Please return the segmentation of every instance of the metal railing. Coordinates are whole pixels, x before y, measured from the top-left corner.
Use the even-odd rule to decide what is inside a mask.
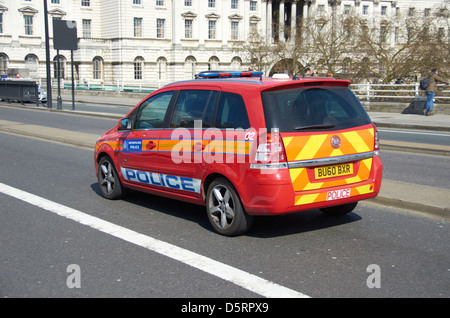
[[[422,100],[426,99],[425,92],[419,88],[419,83],[409,84],[378,84],[366,83],[364,84],[351,84],[350,88],[361,101],[388,101],[409,102],[413,100]],[[89,84],[91,83],[79,84],[75,83],[75,89],[83,91],[99,91],[122,92],[150,93],[164,85],[162,84],[157,86],[147,83],[141,83],[131,84],[122,82],[122,83],[113,85],[97,84]],[[438,88],[438,93],[435,97],[435,100],[440,102],[449,103],[450,101],[450,90],[448,86],[439,83]],[[63,88],[69,90],[73,87],[70,82],[63,82]]]
[[[140,84],[137,86],[125,86],[124,84],[120,85],[114,85],[94,84],[75,84],[75,90],[79,90],[100,91],[123,92],[131,92],[146,93],[150,93],[156,90],[158,88],[143,86],[145,85]],[[71,83],[64,83],[63,88],[68,90],[72,89]]]
[[[425,92],[421,90],[418,83],[412,84],[375,84],[368,83],[364,84],[351,84],[350,88],[361,101],[385,101],[394,100],[401,101],[422,100],[426,100]],[[450,102],[450,89],[442,89],[449,86],[438,84],[438,93],[435,97],[435,101]]]

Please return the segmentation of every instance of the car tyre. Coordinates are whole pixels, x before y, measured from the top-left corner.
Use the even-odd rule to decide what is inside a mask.
[[[337,216],[346,214],[354,210],[354,209],[357,205],[358,202],[353,202],[351,203],[345,204],[337,206],[329,207],[319,209],[325,214],[331,216]]]
[[[109,157],[104,157],[99,160],[98,166],[98,182],[102,195],[106,198],[112,200],[120,199],[123,195],[124,191],[121,183],[116,169],[112,161]]]
[[[253,217],[247,214],[244,209],[236,190],[232,184],[227,180],[223,178],[220,178],[213,181],[208,188],[206,198],[206,206],[208,218],[215,231],[225,236],[237,236],[242,234],[249,230],[253,221]]]

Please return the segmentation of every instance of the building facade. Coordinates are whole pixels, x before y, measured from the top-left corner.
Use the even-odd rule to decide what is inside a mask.
[[[447,1],[445,0],[295,0],[46,0],[48,9],[50,42],[52,46],[53,19],[75,21],[77,26],[78,50],[74,52],[75,79],[81,83],[135,86],[140,85],[156,87],[175,80],[192,79],[197,72],[212,69],[246,70],[252,66],[248,53],[241,49],[254,29],[271,41],[288,41],[301,21],[312,16],[332,14],[343,14],[350,9],[367,16],[382,15],[391,15],[399,11],[425,12]],[[44,21],[44,0],[0,0],[0,70],[12,77],[16,72],[22,77],[40,80],[46,77],[45,32]],[[71,51],[60,51],[61,76],[68,80],[70,76]],[[50,53],[52,61],[52,76],[56,78],[57,51],[52,48]]]

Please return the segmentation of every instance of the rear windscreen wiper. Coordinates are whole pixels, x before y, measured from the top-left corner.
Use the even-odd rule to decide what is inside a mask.
[[[331,128],[335,127],[335,124],[329,124],[327,125],[312,125],[304,126],[294,127],[294,130],[299,130],[316,129],[324,129]]]

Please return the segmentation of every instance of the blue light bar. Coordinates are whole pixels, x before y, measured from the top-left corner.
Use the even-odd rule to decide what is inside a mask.
[[[253,71],[203,71],[205,72],[201,72],[195,76],[197,79],[218,78],[233,78],[252,77],[261,77],[263,74],[263,72]]]

